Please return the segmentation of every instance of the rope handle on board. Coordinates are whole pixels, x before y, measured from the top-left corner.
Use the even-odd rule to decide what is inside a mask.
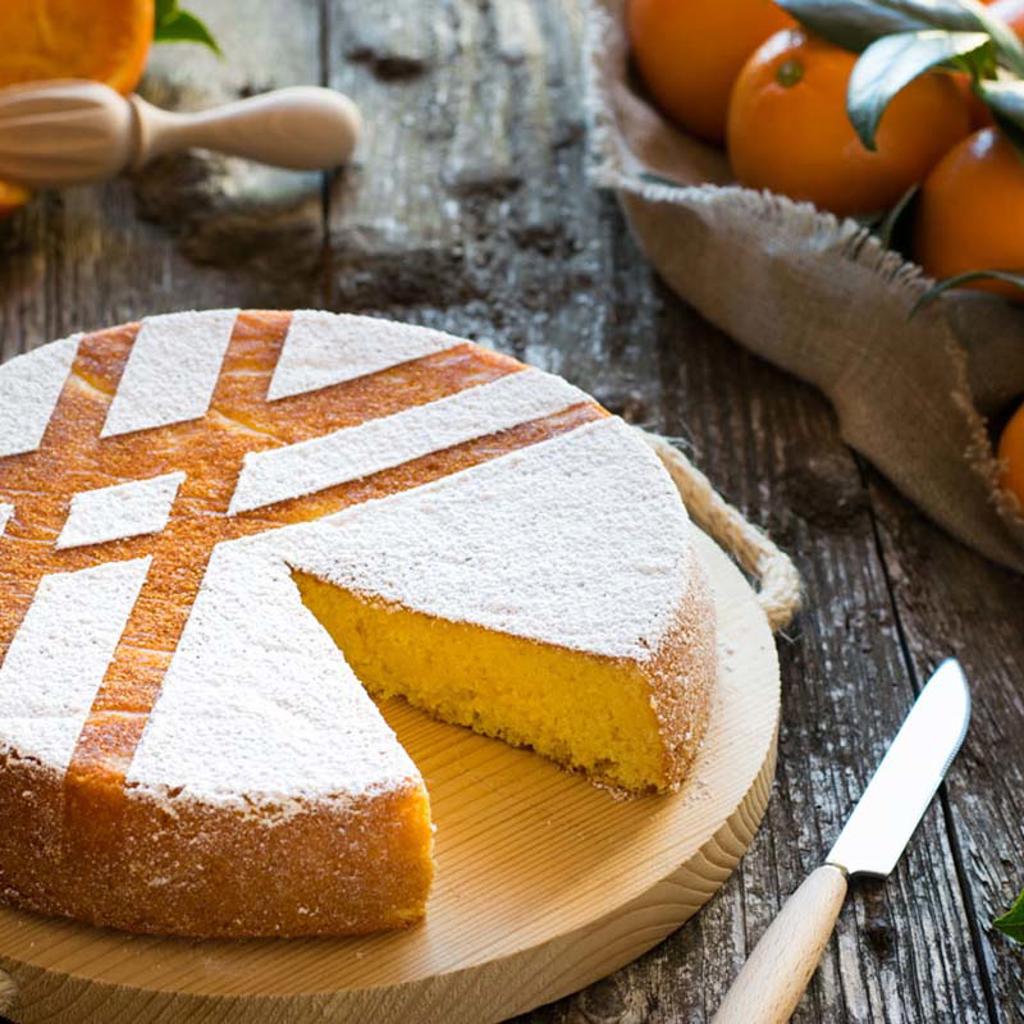
[[[769,537],[720,496],[706,476],[691,463],[688,458],[664,437],[641,430],[641,435],[657,454],[675,483],[688,510],[695,521],[732,555],[741,567],[758,581],[757,597],[773,632],[780,630],[790,622],[801,604],[801,583],[799,575],[791,559],[774,544]]]
[[[5,1016],[9,1015],[14,1012],[16,1002],[18,993],[17,987],[12,977],[0,969],[0,1015]]]

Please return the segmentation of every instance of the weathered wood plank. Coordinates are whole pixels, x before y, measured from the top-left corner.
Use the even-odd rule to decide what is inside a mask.
[[[441,183],[444,151],[457,131],[449,116],[459,83],[449,69],[458,67],[456,56],[463,41],[457,38],[453,10],[447,6],[435,11],[412,0],[349,0],[328,4],[328,82],[357,98],[367,128],[352,171],[334,184],[330,197],[332,300],[335,308],[371,311],[399,306],[410,310],[448,305],[472,298],[473,286],[465,273],[465,255],[460,245],[454,205],[447,198]]]
[[[569,377],[633,420],[684,437],[720,488],[795,553],[807,581],[807,609],[783,646],[784,709],[778,786],[765,825],[739,872],[694,922],[643,960],[580,995],[529,1015],[530,1022],[704,1020],[777,908],[826,849],[914,696],[889,591],[891,587],[916,678],[953,646],[985,689],[970,742],[949,783],[953,831],[1001,1021],[1021,1019],[1024,970],[1018,953],[985,929],[1012,893],[1020,863],[1023,708],[1013,669],[1021,664],[1020,581],[991,570],[922,523],[901,500],[863,482],[819,396],[743,354],[652,281],[611,200],[584,183],[578,52],[580,16],[573,0],[445,0],[434,5],[378,0],[261,0],[242,16],[231,0],[193,0],[226,46],[226,64],[190,47],[161,50],[146,86],[154,100],[188,107],[284,83],[328,78],[360,102],[369,125],[358,168],[336,180],[329,196],[329,248],[325,252],[318,181],[199,156],[160,163],[130,182],[43,197],[0,229],[0,340],[3,357],[73,329],[191,305],[322,305],[405,317],[483,339]],[[990,1019],[942,808],[933,808],[893,881],[856,888],[837,935],[797,1021],[984,1021]],[[879,560],[873,506],[878,510],[885,564]]]
[[[785,898],[824,855],[914,697],[892,613],[884,571],[877,555],[869,498],[855,463],[838,438],[832,416],[819,396],[750,357],[699,320],[661,287],[646,304],[630,302],[637,315],[627,333],[647,334],[658,357],[645,391],[653,393],[658,427],[688,438],[698,460],[728,497],[769,529],[795,556],[807,582],[806,609],[782,645],[783,715],[777,787],[765,824],[738,873],[694,922],[645,958],[594,989],[530,1016],[529,1021],[700,1021],[711,1015],[737,968]],[[932,808],[891,882],[855,885],[826,957],[795,1019],[801,1021],[987,1021],[988,1017],[941,808]]]
[[[331,4],[331,83],[357,96],[368,124],[366,143],[360,155],[361,171],[334,190],[330,213],[336,308],[384,312],[443,325],[473,338],[501,338],[518,353],[549,365],[552,353],[544,341],[557,324],[575,324],[607,315],[593,296],[608,268],[609,249],[591,230],[608,202],[579,185],[579,143],[582,131],[576,51],[578,40],[559,8],[544,4],[446,4],[429,13],[392,14],[405,28],[392,39],[377,33],[371,60],[362,42],[394,5],[340,0]],[[410,29],[418,24],[424,34],[415,63],[407,59]],[[398,64],[409,70],[399,79],[381,70]],[[603,352],[591,352],[593,363],[605,362]]]
[[[1024,579],[983,561],[917,515],[884,483],[872,477],[872,500],[878,512],[882,545],[908,654],[919,683],[926,679],[930,666],[950,653],[962,660],[973,690],[972,724],[958,767],[949,780],[947,804],[978,943],[992,982],[990,996],[997,1021],[1024,1022],[1024,952],[991,926],[992,919],[1005,911],[1024,885],[1024,616]]]
[[[58,335],[60,330],[58,283],[46,270],[54,261],[57,242],[48,227],[61,204],[60,197],[47,194],[35,198],[27,207],[0,223],[0,360],[8,359]]]

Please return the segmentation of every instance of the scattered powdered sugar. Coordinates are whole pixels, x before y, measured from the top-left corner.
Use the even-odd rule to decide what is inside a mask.
[[[0,458],[35,451],[40,444],[71,368],[81,335],[74,336],[54,342],[0,365]]]
[[[268,392],[271,401],[318,389],[381,371],[390,367],[466,343],[461,339],[429,329],[415,327],[382,319],[299,309],[294,313]]]
[[[214,310],[201,312],[183,312],[145,318],[134,342],[116,394],[111,404],[101,436],[106,437],[143,430],[202,417],[207,411],[220,374],[222,362],[237,319],[238,310]]]
[[[72,498],[69,514],[56,544],[58,550],[128,538],[135,536],[160,532],[166,527],[177,492],[185,477],[185,472],[174,472],[148,479],[129,482],[75,494]]]
[[[588,400],[587,396],[558,377],[533,369],[526,369],[435,401],[286,447],[246,455],[242,472],[231,502],[230,514],[240,513],[358,479],[445,448],[563,410],[570,405]]]
[[[149,570],[149,557],[127,561],[111,562],[71,573],[55,574],[44,577],[0,668],[0,749],[35,758],[61,771],[65,771],[122,632]]]

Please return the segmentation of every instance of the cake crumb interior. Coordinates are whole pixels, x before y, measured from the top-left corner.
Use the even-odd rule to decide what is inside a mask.
[[[529,747],[566,767],[583,770],[593,778],[636,792],[664,789],[665,767],[655,711],[651,704],[650,691],[638,667],[625,660],[588,656],[581,667],[581,653],[460,622],[447,621],[336,586],[299,570],[292,573],[304,603],[331,636],[357,676],[375,698],[400,697],[441,719],[518,746]]]

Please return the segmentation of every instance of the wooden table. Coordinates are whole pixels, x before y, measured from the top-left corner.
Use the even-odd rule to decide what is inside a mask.
[[[228,54],[223,62],[194,47],[160,47],[144,89],[155,102],[191,108],[293,82],[329,82],[357,98],[369,125],[358,166],[331,183],[196,155],[166,160],[129,181],[42,196],[0,228],[0,355],[6,357],[72,331],[187,307],[323,307],[409,319],[482,340],[571,379],[628,419],[680,438],[723,493],[792,552],[806,581],[806,609],[781,640],[784,709],[777,785],[762,829],[738,872],[696,919],[647,957],[591,989],[523,1018],[534,1024],[705,1021],[737,969],[784,899],[827,849],[933,664],[950,653],[963,660],[975,693],[974,719],[965,749],[892,879],[857,885],[796,1021],[1024,1021],[1024,954],[990,926],[1024,881],[1024,580],[994,567],[942,534],[840,442],[830,409],[820,395],[745,353],[667,292],[643,262],[612,198],[589,189],[585,179],[579,48],[581,14],[571,0],[193,0]]]

